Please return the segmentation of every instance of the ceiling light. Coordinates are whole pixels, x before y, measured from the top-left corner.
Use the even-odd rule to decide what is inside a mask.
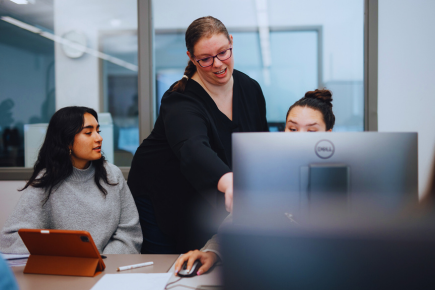
[[[26,0],[10,0],[10,1],[20,5],[26,4],[30,3]]]

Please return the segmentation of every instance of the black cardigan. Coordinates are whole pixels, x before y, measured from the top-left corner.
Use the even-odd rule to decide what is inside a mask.
[[[210,96],[196,81],[189,79],[184,93],[166,91],[162,99],[160,113],[152,132],[137,149],[133,159],[128,179],[128,184],[134,197],[145,196],[152,200],[158,225],[163,232],[177,240],[177,249],[181,252],[201,248],[216,230],[220,223],[225,217],[224,194],[218,192],[217,185],[220,178],[226,173],[231,171],[231,132],[251,132],[268,131],[265,102],[261,88],[257,82],[241,72],[234,70],[233,103],[233,120],[228,119],[218,108]]]

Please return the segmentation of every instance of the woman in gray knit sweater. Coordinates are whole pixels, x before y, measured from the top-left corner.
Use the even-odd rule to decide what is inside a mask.
[[[33,174],[23,189],[22,195],[16,207],[2,229],[0,236],[0,252],[7,253],[28,253],[27,249],[18,234],[20,228],[47,229],[84,230],[90,233],[100,253],[113,254],[133,254],[141,252],[142,236],[137,209],[125,180],[119,168],[106,162],[104,157],[101,153],[102,138],[99,134],[98,116],[94,110],[86,107],[66,107],[57,111],[50,120],[45,139],[35,164]]]

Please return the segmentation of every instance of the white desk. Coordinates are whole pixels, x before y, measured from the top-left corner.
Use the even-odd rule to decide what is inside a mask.
[[[222,271],[222,266],[215,266],[212,270],[199,276],[196,276],[188,278],[183,278],[176,283],[172,284],[168,286],[168,290],[171,289],[177,290],[180,289],[188,289],[180,286],[176,287],[178,285],[184,285],[192,287],[205,286],[223,286]],[[173,282],[179,279],[181,277],[174,276],[167,282]],[[173,264],[169,272],[174,272],[174,266]]]
[[[25,290],[29,289],[36,290],[43,290],[60,289],[64,290],[75,289],[91,289],[105,274],[128,273],[164,273],[173,271],[173,266],[179,255],[106,255],[108,258],[103,260],[107,267],[103,272],[95,277],[58,276],[54,275],[23,274],[24,267],[11,267],[21,290]],[[209,273],[204,274],[200,276],[189,278],[183,278],[177,283],[170,285],[170,288],[175,290],[180,289],[187,289],[183,287],[175,287],[180,284],[196,287],[200,285],[221,285],[221,267],[218,266]],[[117,267],[122,266],[142,263],[152,261],[155,265],[119,272],[117,272]],[[178,279],[179,277],[174,276],[168,281],[170,282]]]

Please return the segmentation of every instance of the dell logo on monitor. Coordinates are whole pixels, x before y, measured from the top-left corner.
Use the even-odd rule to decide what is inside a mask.
[[[320,140],[315,146],[315,152],[317,156],[323,159],[327,159],[331,157],[334,153],[335,152],[335,148],[332,142],[327,140]]]

